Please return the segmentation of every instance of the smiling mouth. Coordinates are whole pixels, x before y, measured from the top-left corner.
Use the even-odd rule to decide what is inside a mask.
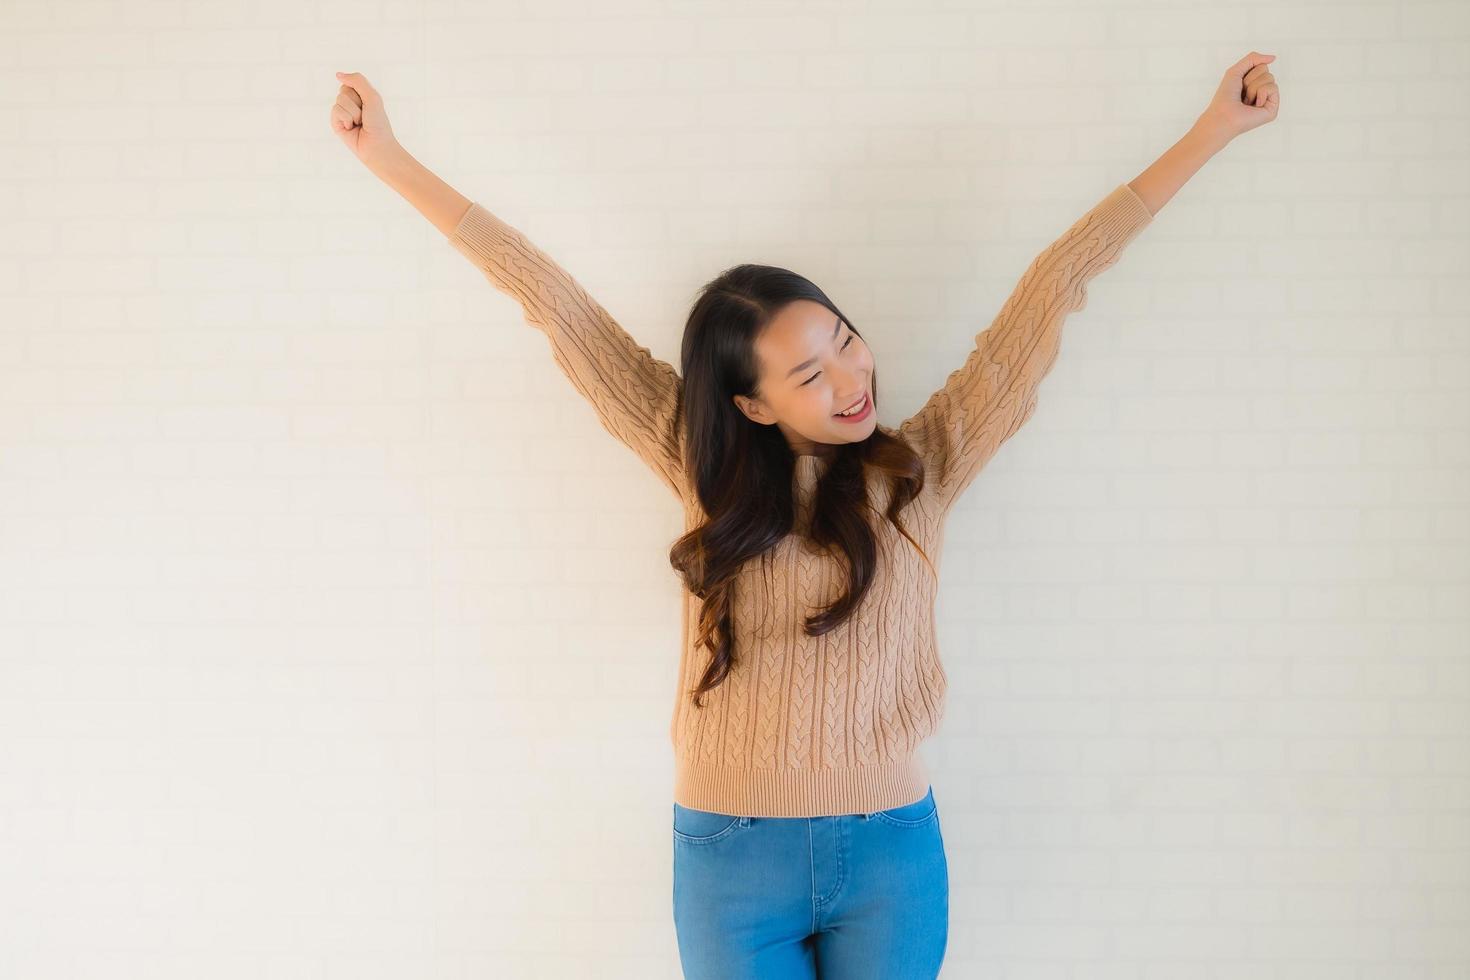
[[[834,413],[833,417],[848,417],[859,414],[866,409],[869,397],[866,393],[850,410],[844,412]]]

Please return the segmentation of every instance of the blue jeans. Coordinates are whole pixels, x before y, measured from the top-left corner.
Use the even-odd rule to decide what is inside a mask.
[[[932,786],[920,801],[875,813],[811,817],[742,817],[673,805],[673,909],[681,964],[687,980],[784,980],[824,976],[844,980],[934,980],[944,956],[948,929],[948,882],[947,863]]]

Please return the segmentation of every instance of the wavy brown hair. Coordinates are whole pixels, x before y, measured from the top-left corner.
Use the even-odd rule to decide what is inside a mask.
[[[697,628],[698,644],[710,650],[711,660],[697,686],[689,692],[696,708],[703,708],[703,695],[726,679],[735,661],[731,609],[735,579],[746,560],[767,553],[793,530],[795,519],[792,486],[796,456],[777,426],[754,423],[734,404],[733,395],[758,397],[759,365],[754,342],[787,303],[803,298],[823,305],[858,332],[824,292],[803,276],[779,267],[743,263],[728,269],[703,286],[687,320],[681,348],[687,474],[708,519],[679,538],[670,550],[670,560],[691,594],[703,600]],[[807,535],[814,545],[845,557],[847,591],[804,622],[807,636],[822,635],[847,621],[868,591],[875,572],[877,549],[866,482],[868,469],[888,476],[892,493],[884,517],[934,566],[897,516],[925,484],[923,462],[908,444],[876,427],[863,441],[840,445],[816,487]],[[880,402],[875,370],[871,381],[874,411]]]

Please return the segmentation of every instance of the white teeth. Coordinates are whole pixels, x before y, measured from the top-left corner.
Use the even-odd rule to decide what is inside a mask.
[[[840,416],[849,416],[863,410],[866,406],[867,400],[866,394],[852,409],[843,412],[837,413]]]

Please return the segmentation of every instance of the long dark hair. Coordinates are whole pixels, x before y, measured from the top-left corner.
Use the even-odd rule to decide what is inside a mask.
[[[698,644],[712,652],[711,662],[690,698],[701,709],[704,693],[724,681],[734,663],[731,608],[734,583],[744,562],[775,547],[795,526],[792,485],[796,457],[778,426],[754,423],[734,404],[733,395],[756,397],[759,378],[755,339],[787,303],[803,298],[823,305],[858,332],[824,292],[805,277],[780,267],[743,263],[727,269],[702,288],[687,321],[681,348],[687,476],[708,519],[679,538],[670,551],[670,560],[691,594],[703,600],[697,631]],[[872,583],[878,546],[867,516],[871,512],[865,475],[868,468],[889,476],[891,495],[884,515],[934,569],[927,555],[899,521],[898,514],[922,489],[925,468],[909,444],[875,426],[873,434],[860,442],[840,445],[816,487],[807,536],[816,547],[842,552],[848,571],[847,591],[803,623],[807,636],[821,636],[851,617]],[[880,402],[875,371],[871,389],[875,408]]]

